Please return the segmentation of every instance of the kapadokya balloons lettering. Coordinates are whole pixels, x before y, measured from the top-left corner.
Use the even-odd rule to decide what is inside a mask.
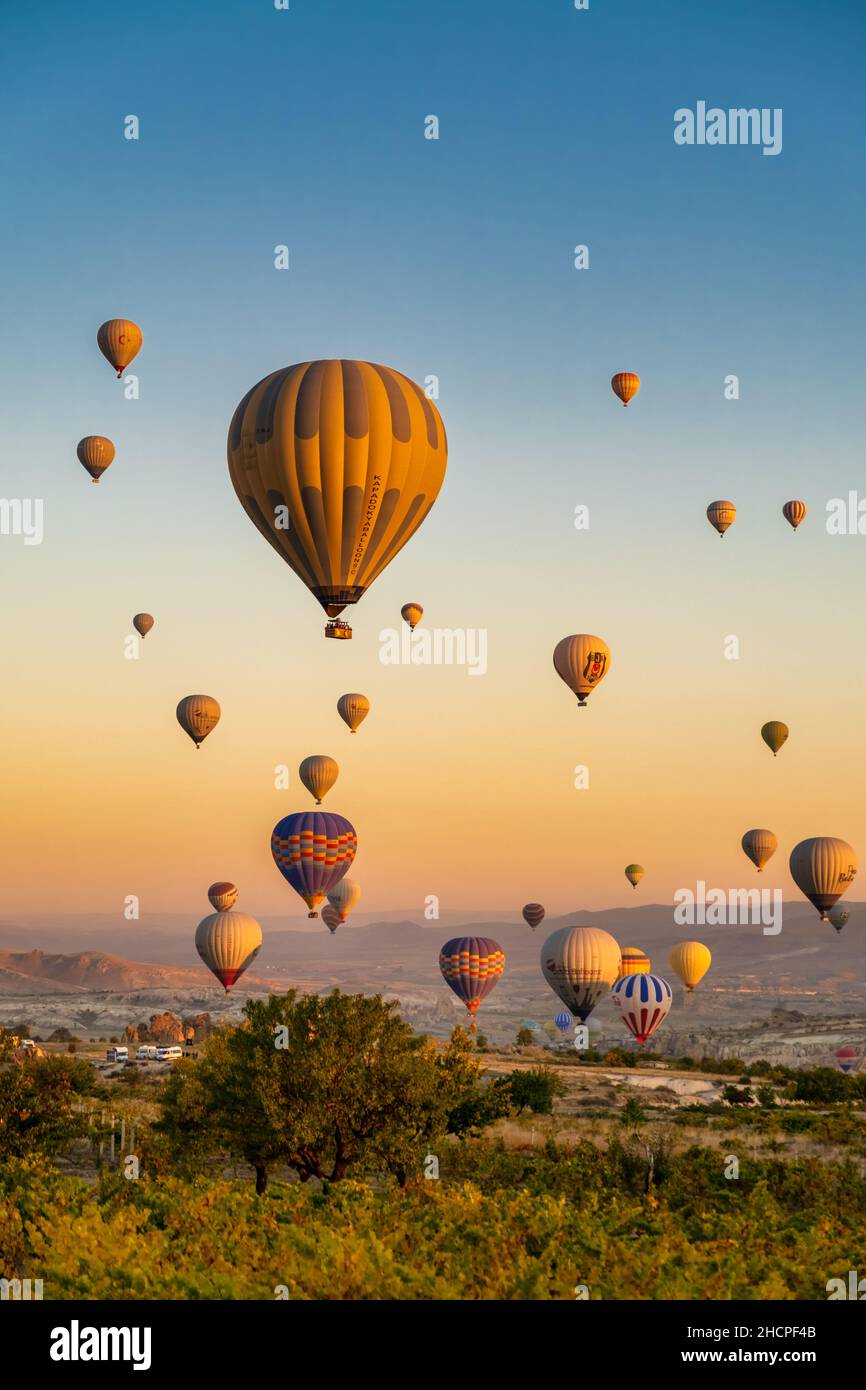
[[[848,907],[841,903],[837,903],[828,911],[828,919],[838,934],[841,931],[848,921],[851,915]]]
[[[335,783],[339,774],[339,766],[331,756],[319,754],[306,757],[300,764],[299,775],[301,782],[316,800],[317,805],[321,804],[324,797]]]
[[[778,847],[778,839],[771,830],[763,828],[756,828],[746,831],[742,838],[741,843],[743,851],[756,867],[758,872],[762,872],[765,865],[776,851]]]
[[[555,1017],[554,1021],[557,1028],[562,1032],[566,1032],[573,1022],[571,1014],[566,1011],[560,1011]]]
[[[219,704],[213,697],[203,694],[193,694],[182,699],[177,706],[176,717],[181,727],[198,747],[215,727],[219,721],[221,712]]]
[[[640,377],[634,372],[621,372],[614,375],[611,379],[611,387],[614,393],[622,402],[624,407],[628,406],[629,402],[637,393],[641,386]]]
[[[705,975],[711,964],[712,958],[710,950],[702,943],[695,941],[687,941],[678,944],[671,950],[670,963],[672,968],[681,980],[687,991],[691,992]]]
[[[817,909],[822,920],[828,920],[829,911],[848,889],[856,876],[858,865],[857,855],[849,843],[836,837],[813,837],[797,844],[791,852],[789,864],[791,874],[798,888]]]
[[[196,930],[195,944],[200,957],[228,992],[251,963],[261,948],[263,939],[261,926],[256,919],[245,913],[233,911],[218,911],[202,919]]]
[[[154,619],[150,614],[144,613],[139,613],[133,616],[133,625],[143,640],[149,631],[154,627]]]
[[[525,905],[522,910],[522,914],[525,921],[530,928],[534,931],[543,920],[545,915],[545,909],[541,904],[533,902]]]
[[[322,908],[321,917],[329,932],[333,935],[341,924],[342,919],[338,910],[328,903]]]
[[[90,476],[93,483],[98,483],[102,475],[114,460],[116,451],[114,443],[108,437],[97,435],[83,437],[78,443],[76,452],[80,462]]]
[[[406,603],[401,609],[401,616],[408,625],[412,632],[419,621],[420,621],[424,611],[420,604],[413,603]]]
[[[649,958],[641,948],[623,947],[621,953],[620,977],[632,974],[645,973],[651,971],[651,963]]]
[[[356,880],[346,876],[328,893],[328,902],[338,913],[341,922],[345,922],[360,900],[362,893],[360,885]]]
[[[807,506],[802,500],[790,500],[784,504],[782,509],[783,515],[795,531],[807,515]]]
[[[764,724],[761,729],[761,737],[773,753],[774,757],[789,737],[789,728],[783,723],[775,719]]]
[[[707,518],[722,538],[736,518],[736,507],[732,502],[725,500],[718,500],[711,503],[707,508]]]
[[[576,697],[580,706],[585,705],[587,698],[606,676],[610,666],[611,656],[609,647],[602,639],[591,634],[577,634],[561,639],[554,650],[553,661],[556,672]]]
[[[639,1044],[643,1044],[658,1028],[669,1012],[672,1002],[672,992],[669,983],[661,977],[647,972],[620,977],[611,991],[612,1003]]]
[[[133,321],[119,318],[109,320],[102,324],[97,332],[97,344],[103,355],[115,369],[118,378],[122,377],[123,372],[140,350],[143,340],[141,329]]]
[[[494,940],[489,938],[464,936],[451,939],[444,944],[439,954],[439,966],[444,979],[450,988],[465,1005],[468,1013],[473,1020],[480,1004],[496,985],[504,970],[505,956],[501,946]]]
[[[209,886],[207,895],[212,906],[218,911],[226,911],[233,907],[239,897],[239,892],[236,886],[228,881],[218,881]]]
[[[637,864],[629,864],[625,869],[625,875],[634,889],[638,884],[644,875],[645,871],[641,865]]]
[[[281,874],[308,906],[310,918],[316,918],[318,906],[347,873],[357,851],[357,835],[350,822],[337,814],[315,811],[292,813],[278,822],[272,833],[271,846],[273,858]]]
[[[361,693],[351,692],[341,696],[338,700],[337,705],[338,713],[349,728],[350,732],[354,734],[361,723],[366,717],[370,709],[370,701]]]
[[[546,981],[569,1011],[584,1022],[600,1000],[610,989],[620,973],[621,954],[619,945],[611,935],[602,929],[590,927],[564,927],[553,933],[545,942],[541,950],[541,967]]]
[[[272,373],[248,391],[234,413],[228,436],[229,473],[238,497],[254,525],[317,599],[329,617],[325,636],[349,639],[352,630],[345,621],[334,621],[346,606],[358,602],[378,576],[414,534],[432,508],[444,480],[447,458],[446,432],[436,406],[414,382],[394,369],[361,360],[306,361]]]

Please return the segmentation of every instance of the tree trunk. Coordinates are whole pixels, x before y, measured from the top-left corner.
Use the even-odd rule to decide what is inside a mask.
[[[261,1195],[265,1192],[267,1184],[267,1169],[265,1164],[261,1163],[255,1163],[254,1166],[256,1177],[256,1194]]]

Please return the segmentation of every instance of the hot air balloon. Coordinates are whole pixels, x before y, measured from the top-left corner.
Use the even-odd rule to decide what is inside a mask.
[[[529,926],[534,931],[544,918],[545,914],[545,909],[541,904],[533,902],[525,905],[522,910],[522,914],[524,919]]]
[[[180,725],[198,747],[219,722],[221,711],[218,703],[212,696],[201,694],[193,694],[182,699],[177,706],[176,716]]]
[[[791,500],[784,504],[782,510],[783,515],[795,531],[804,519],[807,513],[807,508],[805,503],[800,500]]]
[[[651,962],[647,955],[639,948],[624,947],[621,953],[620,977],[641,973],[648,973],[651,969]]]
[[[776,851],[778,847],[777,837],[770,829],[756,828],[747,831],[742,837],[741,844],[743,851],[756,867],[758,872],[762,872],[765,865]]]
[[[139,613],[133,616],[133,625],[143,640],[149,631],[154,627],[154,619],[150,614],[144,613]]]
[[[557,645],[553,655],[553,663],[558,675],[576,696],[581,707],[588,697],[605,676],[609,668],[611,657],[610,650],[604,640],[591,634],[577,634],[563,638]]]
[[[621,956],[619,945],[611,935],[602,929],[590,927],[566,927],[554,932],[545,942],[541,951],[541,966],[546,981],[570,1012],[584,1022],[600,1000],[609,990],[619,975]]]
[[[835,1057],[839,1066],[846,1074],[852,1071],[856,1066],[859,1054],[855,1048],[849,1045],[843,1045],[838,1048],[835,1053]]]
[[[347,693],[338,698],[337,709],[340,716],[354,734],[361,723],[366,717],[370,709],[370,703],[366,696],[358,693]]]
[[[196,929],[195,944],[200,957],[228,992],[255,958],[261,948],[263,939],[261,926],[256,919],[245,913],[233,911],[219,911],[204,918]]]
[[[345,621],[334,622],[346,605],[356,603],[423,522],[439,493],[446,472],[447,446],[444,426],[435,405],[416,384],[395,369],[362,361],[333,360],[304,362],[272,373],[247,392],[234,413],[228,436],[228,464],[233,486],[251,521],[318,600],[329,617],[325,636],[349,639],[352,630]]]
[[[219,912],[226,911],[233,907],[239,896],[238,888],[232,883],[227,881],[219,881],[210,885],[207,892],[210,903]]]
[[[103,355],[116,370],[117,377],[121,378],[124,371],[140,350],[143,340],[142,332],[134,322],[124,319],[111,319],[101,325],[97,333],[97,344]]]
[[[560,1011],[555,1017],[554,1021],[557,1028],[562,1032],[567,1032],[573,1021],[571,1014],[566,1011]]]
[[[837,903],[828,911],[828,919],[838,934],[843,929],[850,917],[850,912],[847,906],[841,903]]]
[[[778,751],[786,741],[789,735],[789,729],[783,722],[772,720],[763,725],[761,729],[761,737],[776,757]]]
[[[311,755],[304,759],[299,766],[299,776],[302,783],[316,800],[316,804],[320,805],[324,797],[336,782],[339,772],[339,767],[335,760],[327,755]]]
[[[797,844],[791,852],[789,864],[791,874],[799,889],[816,908],[822,921],[828,920],[828,912],[847,890],[856,875],[858,864],[856,853],[848,843],[836,837],[813,837]]]
[[[412,603],[406,603],[401,609],[401,615],[404,620],[408,624],[411,631],[414,631],[415,627],[423,615],[423,609],[420,604]]]
[[[722,538],[726,531],[733,523],[736,517],[736,507],[732,502],[724,500],[718,500],[711,503],[707,508],[707,518]]]
[[[77,456],[81,464],[89,474],[93,483],[98,483],[101,476],[114,460],[116,451],[114,443],[108,437],[97,435],[82,437],[77,446]]]
[[[503,973],[505,962],[505,955],[498,943],[490,938],[460,937],[449,940],[442,948],[439,957],[439,966],[444,979],[455,994],[463,1001],[470,1016],[473,1020],[481,1001],[490,993]]]
[[[625,875],[634,889],[645,874],[645,870],[641,865],[637,864],[630,864],[624,869]]]
[[[691,992],[705,975],[710,966],[712,958],[711,953],[704,944],[694,941],[686,941],[675,946],[671,952],[670,959],[671,966],[684,985],[687,991]]]
[[[347,873],[357,851],[357,837],[353,827],[344,817],[331,813],[309,811],[290,814],[278,822],[272,834],[271,847],[273,858],[282,875],[308,906],[311,919],[317,916],[317,907]]]
[[[330,934],[334,934],[341,923],[342,920],[338,910],[327,903],[322,909],[321,916],[323,922],[329,930]]]
[[[639,1044],[643,1044],[656,1030],[664,1020],[670,1009],[672,1001],[672,992],[669,983],[659,976],[643,972],[637,974],[621,977],[615,984],[611,993],[612,1004],[621,1012],[623,1021],[635,1037]]]
[[[622,372],[614,375],[611,379],[611,387],[614,393],[622,402],[624,407],[628,405],[630,400],[635,396],[640,388],[640,378],[637,374],[630,372]]]
[[[362,893],[360,885],[357,881],[346,876],[328,894],[328,902],[338,913],[341,922],[345,922],[360,900]]]

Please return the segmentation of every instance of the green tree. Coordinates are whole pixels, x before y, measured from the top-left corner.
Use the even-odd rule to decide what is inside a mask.
[[[516,1036],[516,1045],[522,1047],[532,1045],[534,1040],[532,1032],[529,1028],[524,1026],[519,1029]]]
[[[92,1068],[82,1060],[52,1056],[29,1060],[0,1071],[0,1162],[41,1154],[48,1155],[56,1153],[87,1131],[87,1116],[74,1107],[94,1089],[95,1075]]]
[[[565,1088],[561,1079],[546,1066],[511,1072],[508,1078],[508,1087],[511,1100],[518,1113],[527,1107],[535,1113],[548,1114],[553,1112],[555,1097],[564,1093]]]

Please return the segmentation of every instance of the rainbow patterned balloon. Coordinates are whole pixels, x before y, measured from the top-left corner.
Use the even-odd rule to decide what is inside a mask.
[[[498,943],[489,938],[461,937],[449,940],[441,949],[439,959],[440,970],[447,984],[465,1005],[468,1013],[473,1020],[481,1002],[493,989],[503,973],[505,962],[505,955]]]
[[[354,828],[345,818],[332,813],[309,811],[287,815],[273,829],[271,844],[273,858],[282,875],[309,907],[309,917],[316,918],[318,906],[348,871],[357,850],[357,837]]]

